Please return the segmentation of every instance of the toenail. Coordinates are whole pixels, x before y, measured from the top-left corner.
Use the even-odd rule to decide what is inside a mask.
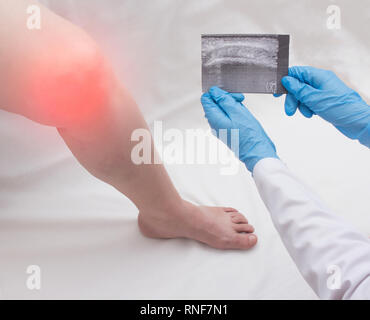
[[[254,245],[256,244],[257,240],[257,239],[255,235],[250,235],[249,238],[248,242],[249,240],[249,245],[253,246]]]

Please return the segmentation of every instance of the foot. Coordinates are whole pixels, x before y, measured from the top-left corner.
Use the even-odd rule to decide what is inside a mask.
[[[139,227],[143,235],[152,238],[187,238],[196,240],[218,249],[248,249],[254,246],[257,241],[256,235],[252,234],[254,231],[254,226],[250,225],[245,217],[235,209],[232,208],[218,207],[196,206],[188,202],[184,201],[184,203],[171,212],[140,211],[138,221]]]

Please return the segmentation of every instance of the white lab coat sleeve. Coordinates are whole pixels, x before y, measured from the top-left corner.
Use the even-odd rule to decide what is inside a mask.
[[[296,178],[279,159],[267,158],[257,162],[253,171],[253,176],[260,195],[270,213],[274,224],[283,242],[302,275],[319,297],[323,299],[370,299],[370,240],[364,235],[330,211],[312,191]]]

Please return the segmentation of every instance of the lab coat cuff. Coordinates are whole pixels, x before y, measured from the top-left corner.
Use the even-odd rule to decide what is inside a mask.
[[[270,173],[274,173],[277,171],[282,169],[285,170],[288,168],[286,166],[280,159],[276,158],[265,158],[259,161],[258,161],[253,170],[253,175],[254,179],[258,180],[260,176],[261,177],[266,175]]]

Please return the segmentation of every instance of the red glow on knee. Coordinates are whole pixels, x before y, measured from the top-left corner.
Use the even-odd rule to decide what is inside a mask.
[[[49,125],[59,127],[63,127],[73,125],[78,125],[79,123],[99,117],[100,112],[105,105],[109,97],[108,93],[109,83],[110,80],[105,66],[103,62],[95,63],[85,63],[85,60],[68,65],[65,69],[49,70],[48,66],[42,65],[34,70],[31,82],[31,100],[37,110],[36,121]]]

